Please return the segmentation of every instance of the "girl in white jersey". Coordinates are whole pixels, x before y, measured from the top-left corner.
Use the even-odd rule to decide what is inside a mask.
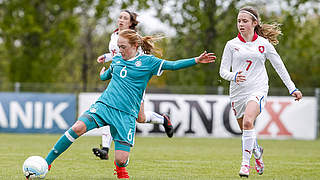
[[[130,29],[136,30],[136,26],[140,23],[136,20],[137,14],[133,12],[127,10],[123,10],[120,14],[117,21],[117,25],[118,27],[111,36],[109,44],[109,53],[103,54],[97,58],[97,62],[100,63],[108,62],[112,61],[112,57],[113,57],[119,53],[119,48],[117,42],[119,37],[119,33],[121,30]],[[161,115],[155,112],[149,111],[144,112],[144,104],[142,100],[140,111],[138,117],[137,122],[142,123],[162,124],[168,137],[171,138],[173,135],[173,127],[171,123],[170,119],[167,115],[163,114]],[[102,159],[108,159],[108,153],[112,140],[111,134],[110,133],[109,126],[106,126],[104,131],[102,135],[102,148],[93,148],[92,150],[94,154]],[[142,52],[141,48],[139,48],[139,51]]]
[[[222,57],[220,69],[220,76],[230,82],[230,95],[231,105],[238,122],[239,126],[242,131],[242,161],[239,173],[241,177],[249,177],[250,158],[253,152],[255,159],[255,168],[260,176],[263,172],[264,168],[262,158],[263,148],[257,145],[256,134],[254,127],[254,121],[261,112],[265,105],[268,91],[268,78],[264,62],[268,59],[286,86],[290,94],[298,101],[302,98],[302,93],[296,88],[289,75],[280,57],[274,47],[278,42],[277,37],[281,32],[277,24],[260,24],[258,13],[253,7],[246,7],[239,10],[237,21],[237,27],[239,32],[237,37],[227,42]]]

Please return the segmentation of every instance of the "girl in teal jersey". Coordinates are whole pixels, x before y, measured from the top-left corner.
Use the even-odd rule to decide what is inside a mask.
[[[130,148],[134,145],[135,126],[135,122],[139,112],[143,93],[150,78],[154,75],[160,75],[163,70],[176,70],[190,67],[199,63],[212,63],[216,58],[213,53],[204,52],[200,56],[193,58],[175,61],[168,61],[157,58],[151,54],[155,49],[153,43],[154,38],[152,36],[142,37],[134,30],[127,29],[119,32],[118,46],[120,50],[120,55],[113,57],[112,63],[108,69],[103,68],[100,73],[100,78],[103,80],[111,79],[107,88],[100,97],[97,102],[92,105],[90,109],[83,114],[75,123],[57,142],[46,158],[50,168],[53,161],[73,143],[79,136],[92,129],[104,126],[109,125],[112,136],[115,143],[115,158],[116,174],[119,179],[125,178],[129,178],[128,173],[125,168],[128,164]],[[144,53],[139,53],[137,49],[141,47]]]
[[[117,29],[113,33],[109,42],[109,53],[105,53],[97,58],[97,62],[100,63],[108,62],[112,61],[112,57],[116,56],[119,52],[119,49],[117,45],[120,30],[130,29],[135,30],[139,22],[137,20],[137,14],[128,10],[121,11],[117,21]],[[144,100],[142,100],[138,117],[136,121],[140,123],[145,123],[158,124],[163,125],[165,132],[170,139],[173,135],[173,127],[169,117],[165,114],[161,115],[155,112],[149,111],[144,111]],[[103,130],[101,148],[93,148],[92,150],[95,155],[101,159],[108,159],[109,155],[108,156],[109,149],[111,145],[112,139],[108,125]],[[141,48],[138,50],[141,51]]]

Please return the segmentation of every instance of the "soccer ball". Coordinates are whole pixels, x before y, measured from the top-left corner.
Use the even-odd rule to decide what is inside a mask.
[[[24,176],[28,179],[35,179],[39,178],[43,179],[48,171],[48,165],[45,159],[39,156],[32,156],[28,158],[27,158],[24,163],[23,166],[23,170]]]

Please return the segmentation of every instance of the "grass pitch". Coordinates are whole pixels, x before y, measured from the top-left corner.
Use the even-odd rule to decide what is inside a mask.
[[[178,138],[174,137],[171,139],[164,137],[136,137],[135,146],[131,152],[129,165],[127,169],[129,173],[130,179],[156,180],[183,180],[188,179],[192,180],[229,179],[241,179],[238,175],[241,161],[241,138],[225,139],[203,138]],[[263,175],[258,175],[254,169],[251,169],[249,179],[320,179],[320,140],[312,141],[288,140],[259,140],[259,144],[264,147],[264,153],[265,171]],[[117,179],[113,172],[114,167],[113,144],[110,154],[110,160],[100,160],[94,156],[91,150],[93,146],[97,148],[101,141],[101,137],[84,136],[79,138],[75,143],[54,162],[51,171],[47,173],[46,179],[97,179],[102,180]],[[61,135],[25,134],[0,134],[0,179],[25,179],[22,170],[22,164],[27,157],[34,155],[38,155],[45,157],[54,144]],[[254,166],[253,158],[250,165]]]

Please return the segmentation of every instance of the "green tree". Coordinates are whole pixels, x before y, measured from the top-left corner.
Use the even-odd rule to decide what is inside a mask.
[[[4,46],[6,50],[3,56],[8,63],[6,69],[6,75],[11,82],[55,82],[55,75],[53,73],[58,63],[64,59],[64,58],[72,48],[74,44],[74,37],[77,36],[79,27],[78,28],[77,18],[73,13],[78,4],[78,0],[67,0],[63,1],[55,0],[48,1],[36,0],[4,0],[0,2],[0,33]]]
[[[206,86],[213,87],[218,85],[222,85],[227,89],[229,83],[221,79],[218,74],[223,48],[227,41],[235,37],[237,33],[236,24],[236,17],[240,6],[247,5],[251,5],[257,7],[260,13],[263,22],[268,23],[275,21],[283,25],[282,27],[283,37],[280,37],[280,44],[276,46],[278,51],[285,63],[293,79],[297,86],[312,87],[319,86],[320,79],[318,74],[319,70],[319,47],[315,44],[320,39],[317,31],[319,24],[319,2],[314,0],[285,1],[285,6],[280,7],[281,13],[275,12],[271,13],[267,11],[268,1],[260,0],[254,1],[248,4],[235,0],[226,1],[223,3],[213,0],[200,0],[190,1],[186,0],[180,1],[172,1],[152,0],[153,6],[158,11],[157,15],[163,22],[167,22],[176,29],[178,35],[170,39],[165,56],[173,59],[196,56],[203,50],[216,52],[218,58],[215,64],[198,66],[191,69],[180,71],[177,73],[168,74],[166,81],[168,85]],[[283,83],[268,62],[267,67],[271,79],[270,83],[272,87],[284,87]],[[301,58],[304,62],[302,66]],[[306,78],[305,74],[310,75]]]

